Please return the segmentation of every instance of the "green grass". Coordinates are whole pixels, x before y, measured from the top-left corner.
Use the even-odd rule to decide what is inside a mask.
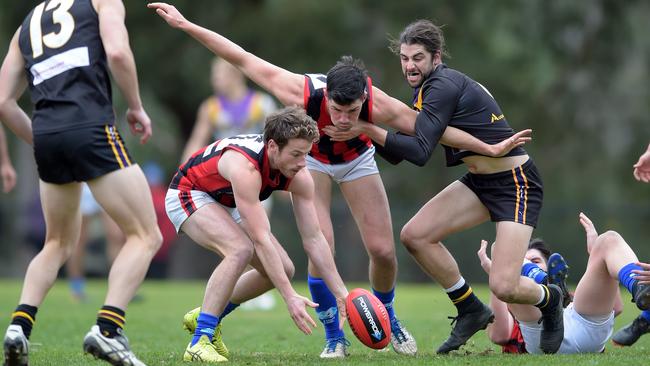
[[[344,361],[321,361],[318,357],[323,345],[322,327],[318,328],[312,336],[305,336],[296,329],[279,299],[274,310],[267,312],[237,310],[224,320],[224,340],[232,352],[231,365],[298,365],[321,364],[382,365],[467,365],[479,363],[483,366],[558,364],[587,365],[638,364],[646,359],[650,345],[650,337],[642,338],[635,347],[623,349],[608,346],[605,354],[536,356],[502,355],[497,347],[490,344],[484,332],[477,334],[458,354],[444,357],[435,355],[434,350],[447,337],[450,330],[447,315],[455,315],[455,311],[442,291],[435,285],[402,285],[398,287],[396,306],[397,314],[418,341],[419,355],[413,359],[393,353],[378,353],[367,348],[357,341],[347,328],[347,333],[352,343],[351,356]],[[127,314],[127,333],[136,355],[149,365],[183,365],[182,355],[190,336],[181,329],[181,318],[186,311],[201,304],[204,282],[145,282],[140,292],[143,300],[130,305]],[[65,282],[57,282],[39,311],[36,325],[31,338],[32,346],[30,365],[103,365],[82,354],[81,344],[84,334],[94,322],[96,312],[101,305],[105,291],[105,282],[90,283],[88,303],[76,303],[71,300]],[[21,284],[17,281],[0,280],[0,318],[8,320],[18,298]],[[628,303],[625,312],[617,319],[616,330],[638,314],[633,305]],[[476,285],[480,298],[487,299],[485,288]],[[296,287],[301,294],[309,295],[305,285],[300,284]]]

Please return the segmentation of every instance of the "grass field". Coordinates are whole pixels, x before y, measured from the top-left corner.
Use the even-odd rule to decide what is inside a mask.
[[[496,347],[490,344],[484,332],[477,334],[458,354],[447,356],[436,356],[434,350],[447,337],[450,330],[447,315],[455,315],[455,311],[442,291],[433,285],[399,285],[396,306],[397,314],[418,341],[419,355],[413,359],[392,353],[381,353],[370,350],[357,341],[347,328],[346,333],[352,342],[349,358],[344,361],[321,361],[318,357],[323,345],[322,327],[317,328],[314,335],[304,336],[294,327],[278,295],[275,309],[267,312],[237,310],[224,320],[224,340],[232,352],[231,365],[301,365],[343,363],[354,365],[471,365],[475,364],[504,366],[509,365],[633,365],[645,363],[650,349],[650,336],[641,339],[635,347],[623,349],[608,346],[605,354],[591,355],[574,355],[532,356],[502,355]],[[182,355],[189,338],[180,325],[182,316],[187,310],[199,305],[202,298],[203,282],[145,282],[140,292],[143,301],[132,304],[128,309],[126,331],[135,352],[147,365],[183,365]],[[71,300],[64,282],[57,282],[40,310],[32,337],[31,365],[101,365],[105,364],[83,355],[81,347],[83,336],[94,322],[95,314],[102,302],[106,284],[101,282],[90,283],[88,303],[76,303]],[[0,318],[7,322],[18,298],[21,284],[17,281],[0,280]],[[616,328],[628,322],[638,314],[633,305],[626,303],[626,312],[617,319]],[[297,285],[298,292],[308,296],[306,285]],[[476,290],[483,299],[487,298],[484,287]]]

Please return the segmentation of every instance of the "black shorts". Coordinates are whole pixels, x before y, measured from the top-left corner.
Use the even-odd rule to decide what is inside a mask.
[[[73,130],[44,134],[34,135],[33,140],[34,153],[40,179],[46,182],[56,184],[63,184],[75,181],[79,182],[94,179],[110,172],[130,166],[133,162],[115,126],[111,125],[85,127]]]
[[[477,174],[467,173],[458,180],[474,192],[489,211],[492,222],[511,221],[535,227],[542,206],[543,196],[543,184],[539,173],[531,158],[522,165],[507,171],[491,174]]]

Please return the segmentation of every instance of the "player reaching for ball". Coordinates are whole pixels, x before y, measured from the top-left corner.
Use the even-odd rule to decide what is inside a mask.
[[[163,3],[150,3],[149,7],[154,9],[168,24],[189,34],[219,56],[241,70],[246,76],[280,100],[284,105],[297,105],[303,107],[312,118],[318,122],[321,139],[313,147],[307,159],[307,167],[314,180],[316,194],[315,203],[320,225],[330,246],[334,252],[334,234],[330,214],[332,181],[338,185],[351,210],[370,260],[369,273],[373,292],[385,305],[391,320],[392,338],[390,343],[398,354],[415,355],[418,349],[415,340],[398,319],[394,307],[397,265],[388,201],[374,157],[375,148],[367,135],[356,136],[345,141],[334,141],[322,132],[327,126],[343,130],[350,128],[358,119],[385,123],[400,129],[412,132],[417,112],[373,86],[361,63],[345,56],[326,74],[296,74],[272,64],[246,51],[223,36],[190,22],[173,6]],[[321,279],[328,274],[320,272],[310,260],[308,283],[313,300],[319,304],[317,312],[326,332],[326,341],[321,358],[341,358],[347,355],[347,341],[343,332],[337,326],[339,316],[332,291]],[[514,138],[495,145],[488,145],[459,130],[449,127],[441,138],[449,145],[495,156],[504,154],[528,140],[525,130]],[[236,291],[228,307],[234,307],[248,299]]]

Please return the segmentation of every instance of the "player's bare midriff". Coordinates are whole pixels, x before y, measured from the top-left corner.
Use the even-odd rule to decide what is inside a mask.
[[[469,156],[462,159],[467,167],[469,172],[475,174],[491,174],[510,170],[525,163],[529,159],[529,155],[522,155],[497,158],[475,155]]]

